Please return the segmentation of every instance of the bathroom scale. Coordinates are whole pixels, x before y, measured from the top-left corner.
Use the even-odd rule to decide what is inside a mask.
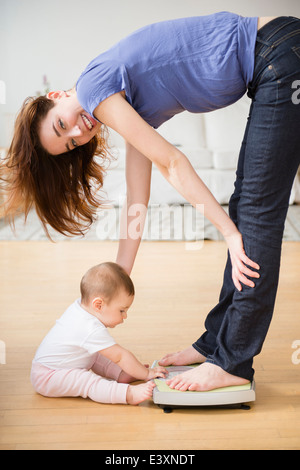
[[[166,384],[167,380],[200,364],[194,364],[189,366],[172,366],[166,367],[169,373],[167,379],[161,378],[154,379],[156,386],[153,391],[153,402],[163,408],[165,412],[171,412],[173,408],[184,407],[201,407],[205,406],[216,407],[225,407],[247,409],[251,408],[247,403],[255,401],[255,381],[244,385],[225,387],[203,392],[204,391],[180,391],[172,389]],[[158,361],[154,361],[152,367],[158,366]]]

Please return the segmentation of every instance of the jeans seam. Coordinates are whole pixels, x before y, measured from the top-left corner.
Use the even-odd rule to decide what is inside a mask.
[[[196,343],[193,343],[192,345],[197,351],[198,352],[204,356],[204,357],[208,357],[208,356],[207,352],[206,352],[200,348],[199,347]]]
[[[300,34],[300,29],[293,31],[287,34],[273,43],[272,45],[268,46],[266,50],[262,53],[257,54],[265,59],[269,54],[272,51],[277,47],[283,43],[287,40],[299,34]]]
[[[299,19],[294,17],[278,17],[273,20],[269,23],[264,26],[258,31],[256,41],[262,45],[259,51],[257,51],[257,55],[265,57],[276,47],[286,40],[300,33],[299,29],[291,31],[287,33],[283,36],[276,40],[271,39],[278,34],[281,30],[299,21]],[[266,46],[266,50],[261,54],[261,50]],[[275,22],[274,29],[271,29],[273,21]],[[280,21],[277,25],[275,24]]]
[[[269,128],[269,136],[272,128],[272,127],[274,124],[275,115],[277,107],[278,99],[279,99],[278,92],[278,82],[277,80],[276,87],[276,101],[274,104],[272,116],[272,122]],[[262,158],[262,159],[263,164],[266,158],[266,157],[268,145],[266,145],[265,150],[263,153]],[[276,72],[274,71],[274,73],[276,77],[278,76]],[[268,135],[268,141],[267,141],[269,144],[270,139]],[[261,187],[263,183],[261,181],[260,187]],[[274,69],[274,67],[273,66],[273,71]]]
[[[298,47],[294,46],[293,48],[292,46],[292,50],[299,59],[300,59],[300,46]]]
[[[300,34],[300,29],[293,31],[287,34],[281,38],[274,42],[272,46],[275,47],[276,47],[286,40],[291,38],[292,37],[297,36],[295,35]]]
[[[294,18],[289,21],[287,21],[280,25],[273,31],[271,33],[265,40],[268,41],[283,28],[293,23],[298,20],[295,18]],[[258,30],[258,38],[260,38],[260,35]],[[262,27],[261,32],[263,29]]]

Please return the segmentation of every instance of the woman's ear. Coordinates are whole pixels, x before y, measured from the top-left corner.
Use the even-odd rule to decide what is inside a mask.
[[[59,91],[52,91],[47,94],[47,98],[53,100],[59,99],[63,97],[64,96],[68,96],[66,92],[61,90],[57,90]]]

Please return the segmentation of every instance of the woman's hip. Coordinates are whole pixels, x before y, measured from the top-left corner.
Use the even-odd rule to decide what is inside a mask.
[[[300,19],[289,17],[279,17],[266,25],[258,31],[255,52],[255,64],[253,78],[249,85],[248,96],[254,98],[259,88],[263,86],[271,86],[283,89],[284,85],[288,94],[288,99],[292,101],[292,96],[295,91],[296,84],[295,81],[300,80]],[[273,92],[274,100],[276,96]]]

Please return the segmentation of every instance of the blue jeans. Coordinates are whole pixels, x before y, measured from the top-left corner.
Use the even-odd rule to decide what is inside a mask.
[[[228,256],[218,305],[208,314],[205,324],[206,331],[193,345],[195,349],[206,357],[208,362],[215,364],[232,374],[252,381],[254,374],[253,359],[261,350],[272,318],[278,284],[282,239],[291,190],[300,161],[300,102],[300,88],[297,97],[297,89],[296,85],[300,86],[300,20],[292,17],[280,17],[270,22],[258,31],[255,54],[255,66],[253,78],[248,89],[248,96],[252,99],[248,121],[240,152],[236,176],[235,189],[229,204],[229,213],[242,235],[247,256],[260,265],[260,279],[254,279],[255,288],[244,286],[240,293],[234,286],[231,275],[231,262]]]

